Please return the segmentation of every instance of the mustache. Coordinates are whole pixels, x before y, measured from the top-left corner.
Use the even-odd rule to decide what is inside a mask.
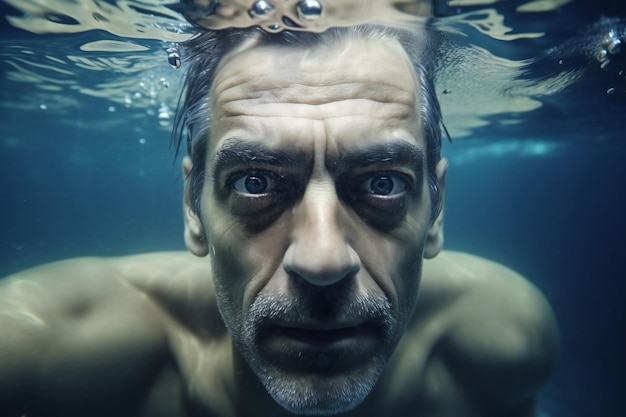
[[[343,292],[326,287],[320,290],[301,292],[289,295],[282,292],[266,294],[259,293],[249,308],[245,322],[246,333],[259,335],[262,331],[272,326],[317,327],[327,324],[334,326],[349,326],[367,323],[373,325],[385,334],[389,334],[396,324],[396,320],[392,312],[391,303],[385,295],[371,290],[359,293]]]

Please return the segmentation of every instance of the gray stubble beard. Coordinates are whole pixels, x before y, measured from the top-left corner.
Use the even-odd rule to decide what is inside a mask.
[[[226,294],[218,294],[218,299],[226,302],[220,308],[236,348],[275,402],[291,413],[303,415],[332,415],[348,411],[361,404],[374,388],[382,373],[402,334],[397,321],[393,316],[391,305],[385,295],[369,292],[363,295],[358,296],[350,303],[341,307],[341,313],[351,317],[364,317],[376,319],[383,331],[384,342],[376,354],[360,367],[332,374],[315,372],[307,373],[288,372],[262,358],[258,341],[259,330],[263,322],[279,318],[283,319],[303,314],[300,303],[281,294],[265,295],[259,294],[250,307],[244,321],[228,320],[237,316]]]

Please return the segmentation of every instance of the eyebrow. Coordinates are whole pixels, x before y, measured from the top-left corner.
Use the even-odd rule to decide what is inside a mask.
[[[404,165],[409,167],[417,173],[421,172],[421,168],[424,162],[424,151],[422,148],[403,140],[393,142],[374,145],[363,150],[346,153],[340,157],[339,162],[344,170],[352,170],[360,168],[365,168],[377,165]]]
[[[211,170],[214,176],[226,169],[237,166],[246,165],[252,163],[261,165],[278,166],[286,168],[293,168],[304,165],[306,159],[303,152],[292,152],[271,149],[258,142],[237,138],[231,138],[226,140],[217,152],[211,166]]]

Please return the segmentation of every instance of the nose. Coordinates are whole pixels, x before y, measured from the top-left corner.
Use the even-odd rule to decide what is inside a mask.
[[[329,286],[355,275],[361,269],[361,262],[356,252],[346,239],[345,220],[346,215],[334,187],[330,181],[320,181],[310,183],[302,199],[294,209],[292,240],[285,254],[283,265],[286,272],[291,276],[296,276],[316,286]]]

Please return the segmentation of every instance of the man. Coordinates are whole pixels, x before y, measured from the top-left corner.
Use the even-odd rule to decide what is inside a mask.
[[[113,259],[78,259],[35,268],[2,281],[0,293],[0,407],[3,416],[286,416],[294,414],[364,416],[535,416],[536,394],[555,366],[557,345],[556,328],[549,306],[531,284],[504,267],[467,254],[442,252],[442,204],[448,162],[440,157],[439,113],[420,33],[374,26],[328,30],[324,34],[292,33],[267,34],[257,30],[230,30],[204,35],[190,42],[191,66],[182,118],[187,127],[189,156],[182,161],[186,180],[184,201],[185,243],[192,254],[160,253]]]

